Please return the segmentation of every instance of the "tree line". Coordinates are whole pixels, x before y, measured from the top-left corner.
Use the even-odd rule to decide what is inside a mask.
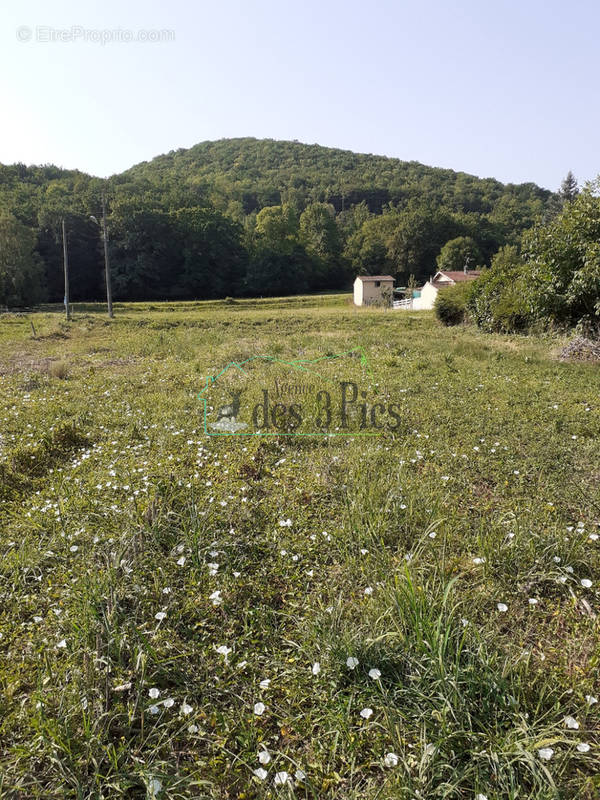
[[[104,181],[81,172],[52,167],[0,166],[0,303],[11,306],[29,305],[42,301],[61,302],[63,295],[61,222],[66,221],[72,301],[95,300],[103,297],[102,246],[97,223],[90,217],[99,215],[101,193],[107,193],[112,281],[116,300],[204,299],[232,296],[278,295],[347,288],[357,273],[391,273],[399,284],[422,284],[440,264],[446,268],[488,266],[500,248],[519,245],[522,234],[540,220],[553,220],[562,208],[559,196],[532,184],[511,185],[410,162],[291,142],[241,139],[208,142],[158,157]]]
[[[600,178],[589,182],[581,192],[573,175],[569,172],[562,184],[557,200],[557,213],[547,220],[541,220],[524,232],[516,243],[501,247],[477,281],[441,292],[436,301],[436,314],[446,324],[456,324],[468,318],[486,331],[505,332],[525,331],[537,328],[568,328],[578,326],[587,336],[600,337]]]

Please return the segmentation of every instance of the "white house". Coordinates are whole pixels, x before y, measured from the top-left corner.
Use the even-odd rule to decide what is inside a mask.
[[[439,271],[420,289],[420,296],[413,298],[411,308],[414,310],[431,310],[439,291],[465,281],[470,281],[478,278],[481,273],[477,270],[469,271],[465,270],[463,271]]]
[[[354,282],[354,304],[358,306],[381,305],[387,305],[392,306],[394,283],[393,277],[389,275],[359,275]]]

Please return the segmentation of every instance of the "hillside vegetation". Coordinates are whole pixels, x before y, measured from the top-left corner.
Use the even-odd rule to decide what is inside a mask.
[[[592,351],[600,337],[600,178],[564,201],[560,212],[545,224],[539,223],[522,235],[519,246],[503,246],[494,256],[489,269],[485,269],[477,281],[452,287],[437,296],[435,307],[437,318],[450,325],[472,319],[482,330],[506,332],[525,331],[537,329],[575,329],[589,338]],[[445,254],[451,245],[464,251],[466,247],[464,240],[457,239],[447,245],[441,255]]]
[[[46,300],[63,301],[61,221],[66,219],[73,300],[93,300],[103,297],[103,256],[98,222],[103,191],[107,196],[111,263],[116,298],[124,300],[201,299],[240,295],[277,295],[346,288],[356,273],[392,273],[400,283],[422,282],[436,269],[436,259],[447,242],[462,237],[472,242],[481,264],[488,264],[501,246],[518,244],[521,232],[556,212],[557,196],[531,183],[514,185],[396,159],[291,142],[249,139],[235,139],[204,143],[141,163],[105,182],[83,173],[54,167],[0,166],[0,240],[5,263],[0,262],[0,303],[15,307]]]
[[[423,201],[459,212],[489,214],[503,198],[516,200],[524,211],[528,204],[549,199],[550,193],[532,183],[504,185],[493,178],[484,179],[448,169],[429,167],[417,162],[294,142],[245,138],[203,142],[188,149],[181,149],[137,165],[122,174],[119,179],[145,180],[152,184],[168,185],[177,182],[201,188],[210,193],[215,205],[239,201],[245,214],[273,205],[290,202],[302,209],[312,202],[331,203],[337,213],[364,202],[372,213],[380,213],[387,204],[403,204],[412,201]]]

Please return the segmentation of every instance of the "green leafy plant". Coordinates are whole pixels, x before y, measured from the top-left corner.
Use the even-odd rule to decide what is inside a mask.
[[[473,281],[459,283],[450,287],[439,290],[434,305],[434,312],[437,319],[445,325],[449,326],[458,325],[466,321],[468,305],[473,288]]]

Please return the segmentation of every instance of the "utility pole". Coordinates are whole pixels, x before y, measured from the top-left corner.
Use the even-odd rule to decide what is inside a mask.
[[[63,255],[64,283],[64,302],[67,322],[70,318],[69,289],[68,262],[68,258],[67,243],[65,225],[65,221],[63,217],[62,222]]]
[[[113,318],[112,293],[108,246],[108,232],[106,222],[106,207],[105,194],[103,191],[102,196],[102,224],[103,236],[106,283],[106,289],[108,313],[109,318]]]

